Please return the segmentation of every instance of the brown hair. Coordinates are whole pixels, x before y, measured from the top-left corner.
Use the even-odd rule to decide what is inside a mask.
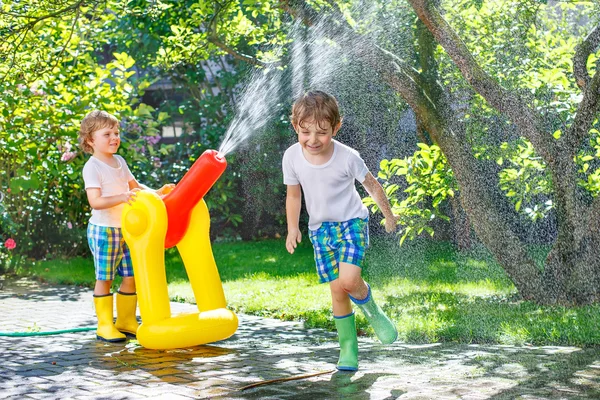
[[[303,121],[313,119],[320,127],[322,121],[328,121],[333,129],[340,123],[342,119],[340,115],[338,103],[335,97],[325,92],[316,90],[317,91],[309,91],[295,101],[292,108],[292,113],[290,117],[291,121],[294,126],[302,126]]]
[[[118,118],[105,111],[95,110],[87,114],[82,120],[78,138],[79,144],[81,148],[84,152],[92,154],[94,150],[90,144],[92,140],[92,136],[95,131],[108,127],[113,127],[119,124]]]

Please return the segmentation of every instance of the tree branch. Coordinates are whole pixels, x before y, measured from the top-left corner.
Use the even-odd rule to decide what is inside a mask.
[[[216,2],[219,7],[215,10],[214,14],[206,26],[208,34],[207,39],[208,42],[213,44],[234,58],[252,65],[262,67],[277,66],[281,63],[265,63],[251,56],[243,54],[230,47],[224,42],[219,39],[216,29],[216,22],[220,13],[228,7],[232,2],[231,0],[223,4]]]
[[[552,137],[544,134],[538,114],[528,107],[520,97],[505,89],[482,69],[461,39],[445,20],[430,0],[408,0],[419,18],[423,22],[452,59],[457,66],[468,83],[495,108],[509,117],[520,130],[522,135],[529,140],[549,165],[555,159],[556,147]]]
[[[595,27],[589,35],[585,38],[583,42],[576,46],[576,51],[573,57],[573,70],[576,80],[577,85],[584,91],[591,79],[591,78],[587,69],[587,61],[590,55],[600,44],[600,25]]]
[[[597,196],[594,200],[590,206],[587,211],[587,227],[591,232],[600,233],[600,196]]]
[[[81,6],[86,0],[79,0],[74,3],[68,6],[54,12],[42,16],[36,17],[32,16],[6,12],[0,11],[0,15],[5,15],[16,18],[27,18],[32,20],[27,22],[26,25],[30,25],[30,29],[39,22],[43,20],[58,17],[69,12],[80,8]]]
[[[234,58],[248,63],[252,65],[263,67],[276,67],[280,65],[280,62],[266,63],[259,60],[251,56],[243,54],[226,45],[225,43],[221,41],[213,34],[208,36],[207,40]]]
[[[600,60],[596,68],[596,72],[593,78],[586,84],[582,100],[578,106],[574,121],[565,138],[565,143],[568,154],[571,159],[580,147],[582,142],[588,135],[596,115],[600,107]]]
[[[573,61],[574,74],[578,85],[583,91],[583,97],[578,107],[573,123],[565,136],[565,144],[570,158],[573,157],[581,145],[581,143],[588,134],[600,106],[600,61],[597,62],[596,72],[593,77],[590,77],[587,67],[587,61],[591,53],[595,51],[600,45],[600,24],[588,35],[584,41],[577,46]]]
[[[340,10],[332,5],[333,11],[329,14],[319,14],[303,0],[282,0],[281,4],[283,9],[291,15],[300,20],[307,26],[316,28],[322,26],[327,28],[328,36],[377,72],[395,89],[402,95],[411,106],[428,103],[432,107],[437,107],[424,94],[421,74],[399,57],[371,42],[363,36],[358,34],[346,21]]]
[[[0,83],[4,82],[14,67],[17,61],[17,56],[19,49],[26,39],[29,32],[33,30],[38,23],[45,20],[62,16],[73,11],[76,13],[70,34],[54,65],[57,65],[68,44],[71,40],[74,29],[81,12],[81,7],[86,0],[78,0],[78,1],[68,6],[54,12],[42,16],[36,17],[14,13],[0,12],[0,14],[9,16],[15,18],[29,18],[30,20],[18,28],[12,30],[12,32],[18,32],[17,39],[13,42],[12,51],[11,61],[4,75],[0,79]],[[15,33],[11,33],[12,36]],[[18,37],[22,35],[20,39]]]

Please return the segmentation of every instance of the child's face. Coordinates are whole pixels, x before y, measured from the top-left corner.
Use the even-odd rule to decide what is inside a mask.
[[[93,155],[111,155],[116,153],[120,145],[120,138],[118,126],[117,125],[113,127],[106,127],[93,132],[92,135],[92,141],[90,144],[93,149]]]
[[[317,156],[327,154],[332,146],[332,141],[338,130],[340,129],[341,123],[334,127],[332,127],[329,121],[322,121],[319,123],[314,120],[305,120],[298,124],[293,126],[298,136],[299,142],[303,149],[311,155]]]

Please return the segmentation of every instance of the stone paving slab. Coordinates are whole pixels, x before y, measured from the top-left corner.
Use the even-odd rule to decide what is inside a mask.
[[[336,372],[305,379],[269,384],[246,390],[242,387],[253,383],[334,369],[338,354],[335,334],[317,329],[305,329],[300,322],[287,322],[239,314],[240,326],[234,337],[209,345],[165,351],[144,349],[134,341],[123,344],[110,344],[96,341],[94,331],[48,336],[0,337],[0,398],[13,399],[274,399],[471,399],[600,399],[600,350],[569,347],[525,347],[439,344],[411,345],[398,343],[385,347],[368,338],[359,338],[360,371],[354,373]],[[57,330],[77,327],[94,326],[96,322],[91,290],[69,286],[50,286],[22,279],[17,281],[5,281],[0,292],[0,332]],[[195,305],[171,303],[173,313],[196,310]]]

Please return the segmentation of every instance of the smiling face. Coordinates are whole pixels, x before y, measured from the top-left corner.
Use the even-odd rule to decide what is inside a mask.
[[[293,126],[298,136],[298,140],[303,150],[304,154],[312,160],[321,161],[327,161],[333,152],[333,139],[342,124],[332,127],[330,122],[325,120],[318,122],[313,119],[303,121]]]
[[[93,149],[93,155],[103,157],[111,156],[117,152],[120,145],[120,137],[118,124],[114,126],[102,128],[93,132],[92,135],[92,140],[90,144]]]

